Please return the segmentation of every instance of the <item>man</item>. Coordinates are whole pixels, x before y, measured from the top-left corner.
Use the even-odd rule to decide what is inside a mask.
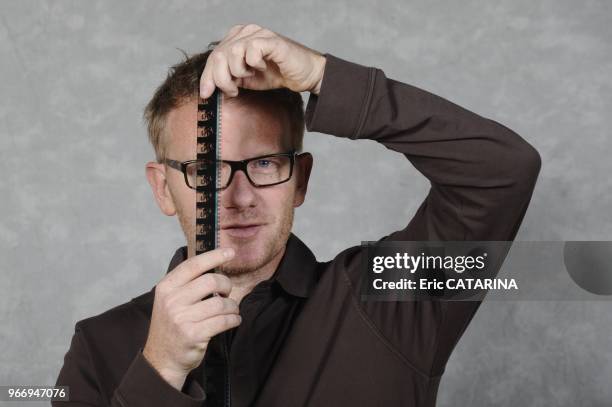
[[[309,153],[299,154],[303,129],[296,107],[295,92],[311,92],[304,117],[307,129],[352,139],[372,139],[405,156],[432,183],[429,193],[407,226],[387,236],[384,240],[513,240],[525,213],[541,166],[538,152],[509,128],[479,116],[426,91],[386,78],[381,70],[351,63],[328,54],[323,55],[257,25],[234,26],[212,52],[193,57],[176,67],[148,105],[146,115],[158,162],[147,163],[147,177],[163,214],[178,215],[188,245],[177,250],[163,279],[149,292],[97,316],[79,321],[56,385],[70,385],[70,406],[337,406],[433,406],[442,373],[452,350],[479,306],[478,302],[392,301],[361,301],[359,295],[366,276],[360,265],[364,250],[358,246],[346,249],[329,262],[319,263],[309,249],[291,231],[294,208],[303,204],[313,160]],[[205,98],[217,87],[226,95],[222,107],[222,157],[229,161],[250,160],[242,170],[224,169],[219,199],[221,232],[220,248],[194,257],[195,192],[190,186],[190,173],[178,164],[195,158],[196,100],[198,85]],[[261,177],[272,165],[276,179]],[[402,176],[384,181],[392,185]],[[222,338],[228,339],[225,355]],[[204,273],[216,268],[223,273]]]

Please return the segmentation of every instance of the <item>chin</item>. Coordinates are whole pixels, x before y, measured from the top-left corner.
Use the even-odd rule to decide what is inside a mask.
[[[260,268],[265,264],[265,260],[261,254],[251,253],[245,254],[238,250],[236,256],[230,262],[226,263],[222,266],[220,271],[227,275],[238,275],[250,273]]]
[[[267,256],[265,240],[258,238],[248,238],[250,239],[235,238],[231,238],[222,239],[222,247],[233,247],[237,255],[229,262],[224,264],[226,269],[230,270],[237,269],[244,270],[242,273],[253,270],[262,266]]]
[[[272,260],[278,252],[278,237],[281,231],[265,231],[269,233],[262,233],[264,231],[260,231],[255,236],[247,238],[238,238],[225,235],[224,237],[222,232],[222,241],[226,243],[226,246],[233,247],[236,252],[236,256],[229,262],[225,264],[222,271],[229,275],[235,275],[248,273],[260,269]]]

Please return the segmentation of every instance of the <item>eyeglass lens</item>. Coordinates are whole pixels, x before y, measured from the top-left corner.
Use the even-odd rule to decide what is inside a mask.
[[[248,175],[252,182],[259,186],[264,186],[278,183],[286,180],[290,177],[291,161],[290,157],[284,156],[268,156],[257,158],[259,159],[249,161],[246,167]],[[205,177],[197,176],[198,168],[203,171],[207,164],[203,162],[195,162],[187,165],[186,170],[187,180],[190,187],[194,188],[198,185],[207,185],[208,181]],[[228,186],[231,174],[231,165],[225,162],[221,162],[220,179],[220,188],[224,188]]]

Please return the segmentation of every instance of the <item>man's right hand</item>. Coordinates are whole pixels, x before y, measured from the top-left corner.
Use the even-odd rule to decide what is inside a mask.
[[[216,273],[204,273],[232,259],[235,253],[232,249],[223,249],[219,248],[187,259],[164,277],[156,286],[151,321],[147,340],[142,354],[165,380],[180,391],[189,372],[198,366],[204,357],[209,342],[212,337],[222,332],[238,326],[241,321],[238,304],[228,297],[232,288],[230,278]],[[202,301],[202,299],[214,293],[220,294]]]

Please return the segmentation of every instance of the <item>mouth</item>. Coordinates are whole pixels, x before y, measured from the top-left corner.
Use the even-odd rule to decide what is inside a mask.
[[[263,226],[263,224],[229,224],[220,228],[227,233],[230,237],[237,238],[250,238],[256,235],[260,230]]]

